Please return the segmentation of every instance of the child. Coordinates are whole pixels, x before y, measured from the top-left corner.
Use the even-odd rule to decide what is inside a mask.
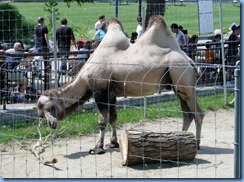
[[[207,49],[205,51],[205,59],[206,71],[204,75],[205,78],[206,76],[208,80],[209,77],[211,79],[212,77],[212,73],[211,75],[212,71],[211,73],[212,67],[211,69],[214,60],[215,54],[215,53],[214,49],[211,48],[211,44],[209,40],[207,43],[206,41],[206,47]]]

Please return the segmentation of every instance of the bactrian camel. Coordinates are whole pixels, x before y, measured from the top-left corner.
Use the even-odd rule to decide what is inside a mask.
[[[118,148],[117,135],[116,131],[117,127],[116,97],[133,97],[151,95],[164,88],[172,88],[179,99],[183,116],[183,125],[182,130],[187,131],[193,119],[195,120],[196,128],[196,136],[198,148],[200,147],[200,142],[202,125],[204,114],[199,105],[196,98],[196,70],[193,62],[180,48],[167,28],[164,18],[160,15],[153,15],[150,19],[147,29],[136,43],[131,44],[123,32],[123,28],[119,20],[114,18],[107,22],[107,33],[97,48],[86,63],[81,69],[75,78],[69,83],[61,87],[54,90],[48,90],[41,95],[37,103],[38,116],[45,117],[50,127],[54,129],[57,128],[58,122],[62,120],[80,105],[86,102],[89,98],[93,97],[98,107],[100,113],[98,123],[100,131],[99,139],[94,149],[90,152],[94,154],[101,154],[105,152],[104,147],[104,143],[105,129],[108,122],[112,127],[110,143],[106,147],[114,148]]]

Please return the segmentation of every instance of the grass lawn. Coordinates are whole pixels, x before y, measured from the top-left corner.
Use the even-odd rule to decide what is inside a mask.
[[[54,136],[56,138],[74,138],[80,135],[92,134],[99,132],[97,123],[99,115],[97,110],[89,112],[87,111],[77,111],[73,114],[68,116],[65,120],[61,122],[59,126],[59,130],[53,130]],[[37,141],[39,135],[37,129],[38,124],[40,121],[43,123],[41,128],[42,138],[48,135],[52,129],[48,128],[46,121],[43,119],[29,119],[31,120],[23,121],[13,122],[6,124],[2,124],[0,128],[0,143],[8,143],[12,141],[21,141],[25,142],[31,140]],[[157,104],[148,105],[147,112],[147,117],[148,121],[161,118],[176,117],[181,118],[182,115],[178,99],[173,101],[162,102]],[[126,123],[136,123],[143,119],[144,119],[144,111],[143,106],[131,106],[126,109],[118,109],[118,127],[121,128]],[[226,109],[233,108],[235,105],[225,105],[223,93],[218,93],[211,95],[198,97],[199,102],[201,107],[205,111],[213,110],[217,112],[218,109]],[[228,100],[231,101],[234,97],[233,91],[228,94]]]
[[[88,34],[89,37],[94,34],[94,25],[98,18],[99,14],[105,14],[107,19],[115,16],[115,6],[108,3],[100,3],[97,2],[93,3],[84,3],[81,7],[76,4],[78,3],[72,3],[69,9],[65,3],[59,3],[57,7],[60,14],[58,17],[65,17],[69,20],[69,25],[73,27],[76,26],[80,26],[88,28],[90,30]],[[172,23],[176,23],[182,25],[186,29],[188,29],[188,34],[192,35],[194,34],[198,34],[199,25],[198,24],[198,8],[197,3],[187,4],[183,6],[175,6],[168,3],[166,7],[165,19],[169,28]],[[125,31],[129,36],[135,30],[137,25],[136,18],[138,15],[138,3],[129,3],[129,5],[124,4],[119,6],[118,16],[122,23]],[[13,2],[11,4],[17,7],[20,12],[24,17],[32,22],[36,22],[38,16],[43,16],[47,19],[50,19],[50,14],[44,11],[45,3],[21,3]],[[233,22],[238,23],[240,22],[240,6],[235,6],[231,3],[223,3],[222,5],[223,23],[224,31],[227,32],[229,31],[229,27]],[[213,3],[214,21],[214,28],[219,30],[220,26],[219,3]],[[57,20],[56,27],[60,26],[60,22]],[[143,5],[146,11],[146,4],[143,3]]]

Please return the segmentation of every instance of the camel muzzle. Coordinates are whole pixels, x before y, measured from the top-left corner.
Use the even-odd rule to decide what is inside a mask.
[[[45,113],[45,117],[49,126],[53,129],[56,129],[58,125],[58,120],[54,117],[50,114],[52,113],[46,111]]]

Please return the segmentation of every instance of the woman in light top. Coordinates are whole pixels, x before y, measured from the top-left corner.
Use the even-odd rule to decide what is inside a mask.
[[[183,32],[179,30],[179,28],[177,24],[173,23],[171,26],[171,29],[174,34],[175,35],[173,35],[176,41],[178,42],[179,46],[181,46],[181,47],[186,45],[186,43],[185,36]]]
[[[102,29],[97,30],[94,36],[93,40],[98,41],[102,41],[102,40],[106,34],[107,32],[106,22],[105,24],[104,22],[101,28]]]

